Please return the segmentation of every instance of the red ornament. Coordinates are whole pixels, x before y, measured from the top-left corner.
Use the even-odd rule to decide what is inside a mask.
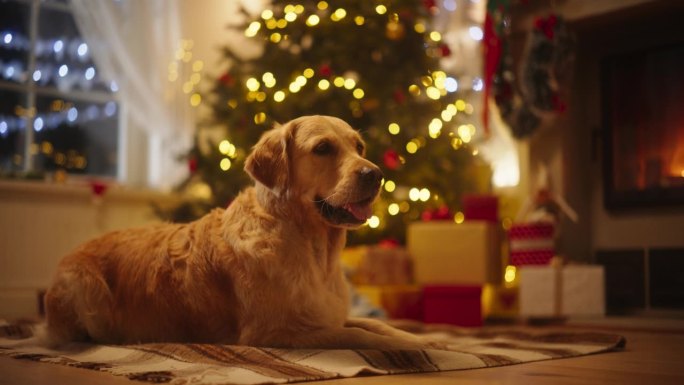
[[[560,97],[556,92],[552,96],[551,100],[553,107],[554,110],[559,113],[564,113],[567,109],[567,105]]]
[[[557,24],[558,20],[558,18],[555,14],[551,14],[547,19],[547,23],[553,28],[555,28]]]
[[[402,90],[398,89],[396,89],[393,94],[393,97],[396,102],[401,105],[405,103],[406,99],[406,96]]]
[[[91,181],[90,183],[91,191],[94,197],[102,197],[105,193],[108,187],[108,185],[102,182],[98,181]]]
[[[446,44],[441,44],[439,47],[440,53],[442,57],[448,57],[451,55],[451,51],[448,45]]]
[[[327,64],[322,64],[319,68],[319,74],[323,77],[329,77],[332,75],[332,71],[331,67]]]
[[[452,217],[451,213],[449,209],[446,205],[442,205],[436,210],[435,211],[433,217],[437,220],[450,220]]]
[[[540,31],[551,41],[554,37],[555,29],[558,20],[556,15],[552,14],[545,19],[540,17],[534,20],[535,28]]]
[[[198,163],[197,158],[193,157],[188,160],[188,166],[191,173],[195,173],[198,167]]]
[[[385,238],[387,239],[380,240],[378,244],[379,246],[383,248],[387,248],[391,249],[396,248],[400,246],[400,242],[397,239],[393,238]]]
[[[384,153],[383,158],[383,162],[386,167],[391,170],[396,170],[400,165],[401,164],[399,155],[396,151],[392,149],[389,149]]]
[[[444,220],[451,220],[452,217],[450,209],[445,205],[443,205],[436,209],[427,209],[421,214],[421,218],[423,221]]]
[[[534,21],[535,28],[539,30],[542,30],[544,25],[544,19],[541,17],[536,17]]]
[[[437,11],[436,0],[423,0],[423,6],[429,11],[433,13]]]
[[[222,75],[219,79],[220,82],[226,86],[233,86],[235,82],[235,80],[227,71],[226,73]]]

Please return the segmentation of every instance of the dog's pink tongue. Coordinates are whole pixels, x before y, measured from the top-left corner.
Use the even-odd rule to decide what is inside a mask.
[[[356,219],[361,220],[366,220],[372,216],[372,210],[371,205],[367,204],[348,203],[343,207],[351,213]]]

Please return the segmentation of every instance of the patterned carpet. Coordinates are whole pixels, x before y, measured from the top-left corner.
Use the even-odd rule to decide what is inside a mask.
[[[612,334],[522,329],[518,328],[506,329],[465,329],[443,326],[432,326],[413,323],[403,325],[407,330],[447,342],[449,350],[382,351],[378,350],[314,350],[280,349],[204,344],[148,344],[116,346],[73,344],[62,350],[57,351],[27,344],[32,334],[32,325],[0,325],[0,354],[18,359],[55,364],[100,371],[143,382],[178,384],[258,384],[298,382],[368,375],[432,372],[490,367],[553,359],[573,357],[616,350],[624,347],[626,342],[622,336]]]

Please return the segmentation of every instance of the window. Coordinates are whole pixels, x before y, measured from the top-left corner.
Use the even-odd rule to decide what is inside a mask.
[[[62,169],[70,174],[86,174],[115,178],[119,172],[118,156],[120,145],[119,106],[116,97],[117,86],[115,82],[104,81],[90,57],[88,46],[77,29],[68,0],[0,0],[0,172],[3,176],[21,174],[39,176]]]

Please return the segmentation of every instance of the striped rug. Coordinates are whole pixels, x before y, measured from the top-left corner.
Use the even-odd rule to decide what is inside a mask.
[[[414,323],[402,325],[408,330],[447,342],[449,350],[319,350],[279,349],[207,344],[179,344],[175,343],[114,346],[79,344],[70,345],[67,349],[55,351],[25,343],[32,335],[31,325],[0,325],[0,354],[17,359],[56,364],[99,371],[143,382],[179,384],[260,384],[298,382],[370,375],[430,372],[492,367],[543,360],[573,357],[619,349],[625,346],[624,338],[617,335],[597,333],[539,330],[527,328],[501,329],[465,329],[443,326],[430,326]]]

